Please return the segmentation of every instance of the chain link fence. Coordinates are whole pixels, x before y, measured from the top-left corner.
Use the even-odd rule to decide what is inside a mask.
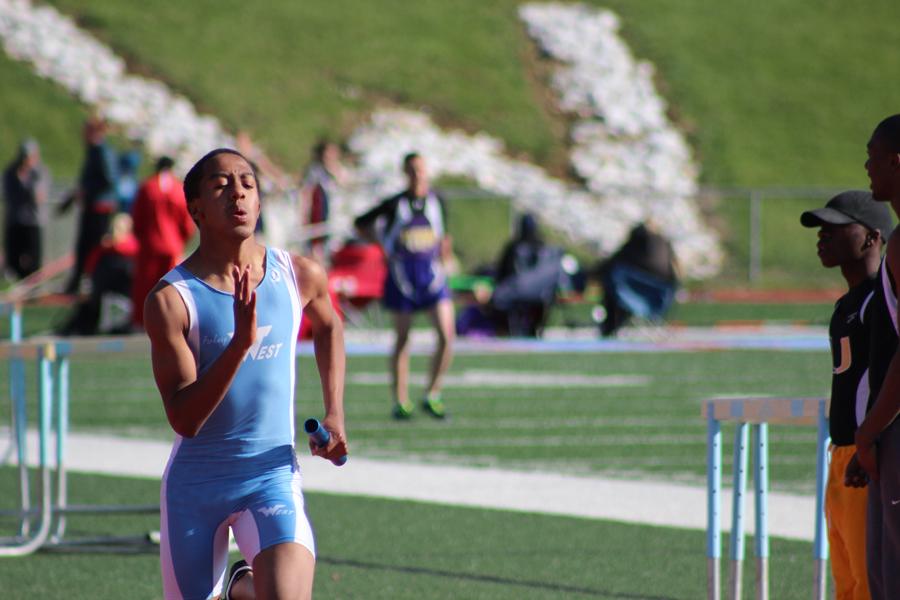
[[[815,249],[816,233],[800,226],[799,216],[805,210],[821,206],[834,195],[849,188],[807,186],[799,187],[703,187],[695,198],[719,235],[726,253],[726,262],[716,282],[754,287],[832,287],[841,284],[839,279],[821,268]],[[467,266],[491,261],[512,233],[517,214],[511,200],[473,187],[453,186],[441,188],[451,207],[454,218],[452,227],[458,251],[469,254],[463,263]],[[73,250],[77,226],[78,206],[60,214],[59,208],[76,183],[66,180],[53,180],[47,204],[41,206],[41,221],[43,225],[43,250],[45,263]],[[290,226],[280,228],[274,242],[302,250],[305,234],[296,217]],[[276,222],[299,210],[291,205],[297,201],[297,193],[291,193],[281,199],[273,193],[267,199]],[[483,211],[490,225],[499,229],[494,237],[485,234],[482,219],[478,216]],[[579,255],[583,258],[592,250],[581,246]],[[453,203],[460,205],[455,213]],[[554,242],[561,241],[551,234]]]

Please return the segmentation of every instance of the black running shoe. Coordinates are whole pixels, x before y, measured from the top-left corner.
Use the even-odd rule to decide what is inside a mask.
[[[233,564],[230,569],[225,591],[224,600],[232,600],[231,592],[234,586],[241,578],[250,573],[252,573],[252,569],[244,559],[240,559]]]

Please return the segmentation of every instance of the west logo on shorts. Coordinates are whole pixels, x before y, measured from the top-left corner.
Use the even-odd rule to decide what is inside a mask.
[[[288,508],[283,504],[278,504],[268,507],[263,507],[256,510],[263,515],[268,517],[284,515],[289,515],[294,514],[294,511]]]

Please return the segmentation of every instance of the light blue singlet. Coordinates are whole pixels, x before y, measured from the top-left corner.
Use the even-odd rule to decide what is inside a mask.
[[[232,528],[242,553],[250,563],[258,552],[274,544],[293,541],[303,544],[314,553],[311,529],[303,507],[299,469],[294,454],[294,422],[295,350],[302,309],[290,255],[285,251],[267,248],[264,278],[256,288],[257,332],[255,341],[223,399],[194,438],[176,437],[164,476],[161,492],[161,558],[165,598],[206,598],[220,591],[227,559],[228,526]],[[189,316],[188,344],[195,357],[199,375],[208,369],[228,344],[234,332],[233,295],[210,287],[179,265],[163,278],[177,290],[184,302]]]

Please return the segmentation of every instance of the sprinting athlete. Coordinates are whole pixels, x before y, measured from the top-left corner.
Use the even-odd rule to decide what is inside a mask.
[[[242,569],[243,578],[229,582],[228,598],[310,598],[315,561],[314,537],[304,509],[300,472],[294,452],[295,343],[302,313],[310,318],[325,409],[324,426],[332,435],[325,448],[309,447],[313,453],[331,460],[346,452],[343,408],[344,350],[341,324],[331,308],[324,271],[315,262],[258,244],[253,234],[260,210],[256,175],[249,162],[235,150],[217,149],[198,160],[183,182],[189,212],[198,226],[200,241],[197,250],[162,279],[145,302],[145,326],[152,343],[152,368],[169,422],[177,435],[161,485],[161,566],[165,599],[206,599],[222,593],[230,528],[250,569]]]
[[[817,249],[822,265],[828,268],[839,267],[849,289],[836,303],[829,329],[833,367],[829,420],[831,441],[828,483],[826,491],[825,506],[832,559],[831,563],[837,600],[869,600],[866,562],[865,541],[867,493],[865,489],[844,486],[844,472],[855,451],[854,436],[858,422],[864,418],[869,396],[868,365],[870,342],[870,307],[884,240],[892,228],[890,213],[885,204],[875,202],[868,191],[848,191],[835,196],[822,208],[805,212],[801,216],[801,223],[807,227],[819,227]]]
[[[414,313],[426,310],[431,316],[437,335],[437,346],[432,358],[430,378],[422,403],[423,408],[434,417],[445,418],[446,412],[441,397],[441,381],[452,360],[452,345],[455,338],[454,311],[443,263],[451,255],[450,240],[446,230],[446,212],[442,199],[430,189],[425,161],[418,153],[410,153],[403,158],[403,166],[408,182],[407,190],[385,200],[355,220],[355,226],[367,238],[377,237],[387,255],[388,271],[383,298],[384,306],[393,313],[396,339],[391,361],[393,401],[393,416],[398,419],[410,419],[414,408],[408,397],[409,353],[409,334]],[[377,236],[371,231],[377,226],[381,233]]]
[[[900,598],[900,577],[896,574],[900,560],[900,426],[896,421],[900,405],[900,355],[897,351],[898,341],[897,284],[900,273],[900,233],[896,228],[890,236],[879,273],[879,281],[872,301],[871,344],[869,375],[870,387],[870,409],[855,435],[856,459],[847,466],[846,481],[848,485],[863,486],[868,483],[867,528],[867,564],[871,597],[875,600],[892,600]],[[890,203],[896,214],[900,215],[900,114],[885,118],[875,129],[867,145],[868,158],[865,164],[873,197],[877,200]]]

